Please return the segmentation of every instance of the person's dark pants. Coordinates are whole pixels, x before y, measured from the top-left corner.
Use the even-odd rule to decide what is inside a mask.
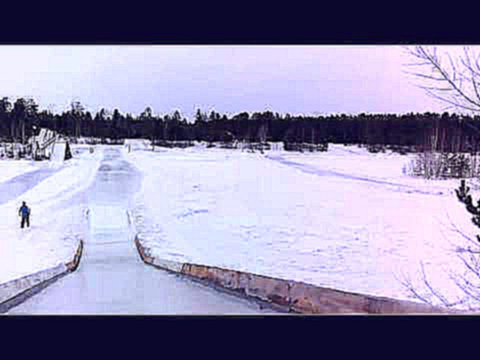
[[[29,215],[25,215],[27,216],[22,216],[21,224],[21,228],[24,228],[26,222],[27,227],[29,227]]]

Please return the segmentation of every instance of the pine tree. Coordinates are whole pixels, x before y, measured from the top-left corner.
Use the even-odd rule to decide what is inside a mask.
[[[480,228],[480,198],[477,202],[477,206],[473,205],[472,197],[469,193],[471,188],[465,185],[465,180],[461,180],[461,184],[459,188],[455,190],[457,197],[459,201],[465,204],[467,211],[473,215],[472,221],[476,226]],[[480,236],[476,234],[477,241],[480,241]]]
[[[71,159],[73,157],[71,151],[68,141],[66,143],[65,155],[64,158],[65,161]]]

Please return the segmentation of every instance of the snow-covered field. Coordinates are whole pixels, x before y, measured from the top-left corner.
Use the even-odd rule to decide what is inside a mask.
[[[38,168],[33,161],[23,160],[18,161],[14,160],[7,159],[5,160],[0,160],[0,183],[5,182],[19,175],[32,171],[36,170]]]
[[[424,288],[419,271],[422,261],[431,284],[452,298],[460,293],[449,277],[449,271],[462,272],[464,267],[457,257],[456,247],[467,243],[452,227],[451,222],[471,237],[477,232],[462,204],[457,201],[453,191],[459,181],[429,181],[408,177],[402,170],[412,157],[391,153],[373,154],[354,146],[331,145],[326,153],[307,153],[269,152],[264,155],[231,150],[209,149],[198,147],[183,150],[133,151],[128,157],[144,175],[142,191],[138,193],[134,215],[141,238],[154,254],[164,258],[218,266],[300,281],[350,291],[408,299],[410,295],[398,279],[410,278],[420,291]]]
[[[457,248],[469,244],[454,228],[452,223],[471,238],[478,232],[463,205],[458,202],[453,191],[459,181],[427,181],[405,175],[403,170],[412,157],[389,153],[372,154],[355,146],[330,145],[328,153],[295,153],[272,151],[262,154],[197,146],[185,149],[170,149],[158,148],[153,153],[146,142],[131,140],[123,147],[126,157],[142,174],[142,184],[131,209],[141,240],[159,257],[241,270],[362,293],[408,299],[409,293],[399,280],[408,276],[420,292],[425,293],[420,272],[422,262],[431,284],[451,299],[462,294],[450,279],[450,273],[462,273],[466,268],[458,258]],[[85,214],[91,184],[102,159],[104,146],[96,146],[92,155],[87,145],[73,145],[74,158],[65,164],[0,161],[0,283],[70,260],[80,237],[86,239],[95,228],[95,216],[88,220]],[[32,207],[31,228],[20,230],[18,208],[24,199]],[[29,188],[18,196],[9,193],[20,183]],[[478,196],[479,184],[474,184],[474,196]]]
[[[61,262],[70,261],[78,243],[78,238],[85,238],[88,234],[88,223],[85,214],[87,200],[85,191],[92,180],[98,167],[100,154],[90,154],[79,146],[73,146],[74,150],[82,151],[74,159],[65,163],[53,163],[47,162],[31,163],[27,166],[21,161],[0,161],[0,174],[5,169],[9,169],[10,179],[19,175],[26,175],[17,177],[18,181],[26,184],[29,189],[18,197],[0,204],[0,272],[0,284],[4,282],[54,266]],[[22,201],[26,201],[31,209],[30,228],[20,229],[20,219],[17,213]],[[0,185],[0,196],[6,193],[16,185],[1,180]],[[38,183],[28,173],[33,174],[33,171],[45,172],[46,177],[42,177]]]

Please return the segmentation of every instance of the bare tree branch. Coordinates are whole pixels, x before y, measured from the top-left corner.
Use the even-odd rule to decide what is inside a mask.
[[[406,289],[416,298],[421,301],[432,306],[434,306],[432,302],[428,300],[424,297],[419,294],[416,290],[412,283],[410,278],[405,276],[405,274],[403,279],[399,279],[394,273],[394,276],[404,287]]]
[[[461,62],[464,66],[466,68],[470,71],[470,80],[472,83],[475,94],[478,100],[480,100],[480,95],[478,90],[477,83],[475,80],[475,77],[480,75],[480,72],[476,72],[473,68],[471,62],[471,56],[470,56],[468,47],[464,47],[464,58],[461,59]]]
[[[421,264],[421,269],[424,283],[432,294],[438,299],[442,302],[445,307],[451,307],[457,305],[457,303],[452,303],[447,300],[439,291],[433,288],[433,287],[428,280],[427,276],[426,275],[423,262]]]
[[[464,264],[466,268],[470,270],[476,277],[480,279],[480,274],[477,269],[476,269],[466,260],[463,257],[459,256],[459,257]],[[473,255],[472,253],[471,255]]]
[[[468,309],[471,311],[479,311],[480,309],[480,307],[475,308],[471,306],[470,302],[467,301],[470,300],[477,300],[472,296],[471,296],[470,292],[464,288],[464,286],[460,283],[458,279],[458,275],[454,275],[456,276],[450,276],[451,279],[455,284],[466,296],[461,303],[463,304],[468,303]],[[480,303],[480,299],[476,301],[479,301]]]
[[[469,301],[475,301],[480,304],[480,285],[475,285],[463,275],[455,274],[451,271],[448,272],[449,277],[454,283],[465,295],[465,297],[459,297],[452,301],[439,291],[433,287],[428,279],[423,262],[421,262],[421,275],[422,281],[428,292],[434,299],[438,301],[444,306],[448,308],[452,308],[456,306],[467,304],[469,311],[480,311],[480,307],[472,307]],[[462,261],[469,273],[473,273],[476,278],[480,279],[480,261],[476,254],[480,252],[461,247],[469,256],[469,260],[459,255],[458,256]],[[435,307],[433,301],[420,293],[413,285],[409,278],[401,280],[395,276],[408,291],[416,298]],[[470,242],[474,243],[477,249],[480,245],[462,232],[452,221],[446,209],[445,213],[450,223],[452,228],[448,227],[444,222],[437,218],[440,224],[446,228],[452,229]],[[443,238],[448,240],[449,243],[453,245],[452,241],[445,237],[443,230],[441,233]]]
[[[459,246],[453,243],[450,239],[446,237],[443,231],[441,231],[441,234],[444,240],[449,243],[452,247],[456,248],[450,252],[455,253],[465,253],[463,252],[479,253],[480,255],[480,250],[478,251],[474,251],[469,248],[466,248],[462,246]],[[442,221],[437,216],[436,218],[438,222],[446,228],[451,229]],[[445,212],[448,217],[448,214],[445,210]],[[468,236],[466,235],[462,233],[464,237],[465,236]]]
[[[465,54],[465,58],[461,59],[462,64],[469,70],[471,71],[474,76],[480,76],[480,53],[475,60],[475,69],[471,61],[471,55],[468,48],[464,48]]]
[[[403,72],[405,73],[416,76],[416,77],[425,78],[430,80],[443,81],[447,81],[444,79],[439,77],[435,77],[432,75],[428,75],[416,72],[406,71]],[[434,86],[433,88],[435,88]]]
[[[426,61],[422,62],[410,63],[406,63],[402,65],[408,67],[413,66],[425,66],[430,65],[430,63]]]
[[[440,96],[436,94],[431,90],[420,86],[422,88],[426,91],[428,95],[436,99],[450,104],[456,108],[462,108],[466,110],[475,111],[480,111],[480,109],[473,108],[456,102],[448,99],[442,96]]]
[[[450,67],[451,65],[453,72],[452,70],[453,77],[452,82],[456,81],[457,70],[451,56],[451,54],[447,54],[447,56],[450,62]]]
[[[471,284],[468,280],[463,277],[461,278],[465,283],[466,284],[462,284],[458,282],[456,282],[457,286],[471,299],[473,299],[478,302],[480,302],[480,296],[472,291],[470,288],[471,288]]]
[[[451,225],[454,229],[454,231],[473,244],[477,247],[480,247],[480,244],[465,234],[460,230],[458,228],[452,221],[448,213],[446,213],[447,217],[448,218]]]
[[[462,298],[457,298],[459,299],[455,302],[452,302],[451,305],[454,306],[462,305],[468,303],[468,302],[470,299],[470,297],[469,296],[465,296]],[[450,270],[449,275],[450,279],[454,282],[457,287],[459,287],[458,276],[458,274],[453,274]],[[479,308],[472,308],[469,303],[469,305],[468,306],[470,310],[477,309],[475,310],[480,310],[480,306]]]
[[[450,70],[443,65],[435,47],[430,51],[422,46],[417,46],[413,49],[407,48],[407,52],[413,57],[421,61],[421,62],[415,65],[421,66],[429,68],[431,74],[421,73],[413,73],[411,74],[422,79],[439,83],[446,82],[452,91],[450,99],[434,94],[435,91],[440,91],[439,87],[431,89],[428,94],[438,100],[443,101],[462,109],[475,112],[480,112],[480,93],[477,88],[475,78],[480,75],[475,72],[471,64],[471,54],[468,48],[464,48],[464,58],[460,58],[459,64],[456,63],[451,54],[447,53]],[[464,86],[465,81],[473,87],[474,98],[467,93]],[[476,62],[477,68],[480,69],[479,63],[477,57]],[[462,65],[465,70],[461,70],[457,65]]]

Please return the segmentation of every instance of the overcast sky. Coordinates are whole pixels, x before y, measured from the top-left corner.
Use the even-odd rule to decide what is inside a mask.
[[[185,117],[191,118],[198,107],[205,111],[215,110],[221,113],[234,114],[243,111],[248,112],[270,110],[275,112],[296,114],[369,113],[444,112],[445,105],[429,97],[415,85],[415,80],[404,72],[404,64],[413,61],[400,46],[190,46],[88,46],[0,46],[0,97],[7,96],[13,99],[22,96],[35,98],[41,109],[47,108],[60,113],[74,100],[80,101],[88,110],[95,112],[104,107],[109,110],[117,108],[124,113],[138,114],[149,105],[155,113],[161,114],[179,109]]]

